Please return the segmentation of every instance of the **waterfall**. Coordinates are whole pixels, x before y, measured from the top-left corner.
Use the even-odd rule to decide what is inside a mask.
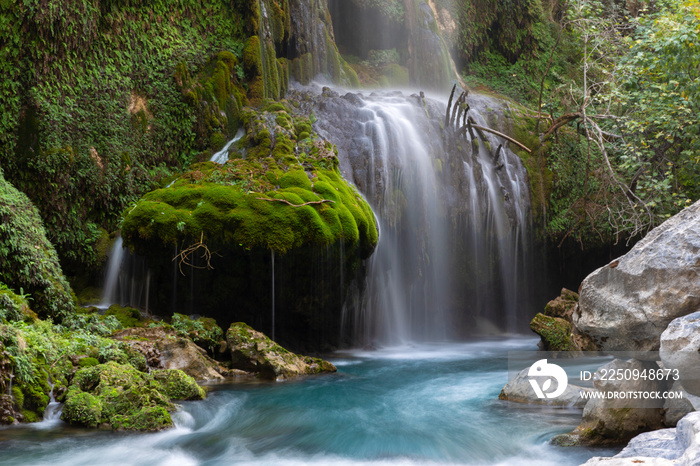
[[[241,127],[237,132],[233,139],[229,140],[224,146],[221,150],[212,155],[210,160],[219,164],[224,164],[229,158],[229,149],[231,145],[235,143],[242,138],[245,134],[245,130]]]
[[[103,298],[99,307],[102,308],[107,308],[118,300],[116,292],[121,268],[124,257],[123,241],[121,236],[118,236],[113,245],[108,260],[107,269],[103,291]]]
[[[442,128],[446,101],[396,92],[348,93],[342,97],[326,90],[325,97],[316,97],[314,112],[319,117],[314,129],[337,145],[341,171],[366,197],[377,215],[380,229],[379,245],[369,261],[366,289],[352,316],[343,316],[343,322],[351,323],[356,342],[366,344],[398,344],[415,341],[435,341],[462,337],[469,334],[502,331],[514,332],[522,328],[517,316],[528,314],[518,310],[528,307],[532,266],[530,205],[527,175],[520,159],[496,137],[486,132],[473,139]],[[480,126],[491,126],[487,122],[504,115],[504,103],[482,96],[472,96],[468,101],[472,109],[470,114]]]
[[[50,387],[50,391],[49,396],[50,400],[44,411],[43,418],[44,421],[55,421],[59,419],[61,415],[62,409],[62,403],[56,402],[54,395],[54,391],[55,385],[48,379],[48,383]]]
[[[123,238],[119,235],[113,245],[109,255],[103,290],[103,296],[99,308],[106,309],[113,304],[136,307],[148,312],[149,308],[151,274],[146,266],[144,258],[132,255],[128,250],[123,247]]]

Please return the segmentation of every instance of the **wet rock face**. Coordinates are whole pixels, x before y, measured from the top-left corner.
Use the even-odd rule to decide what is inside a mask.
[[[378,248],[370,265],[372,278],[364,298],[373,310],[355,320],[363,344],[397,335],[419,339],[439,339],[448,334],[459,337],[497,326],[517,326],[521,331],[527,322],[518,322],[515,310],[527,296],[528,285],[507,278],[512,271],[530,265],[524,245],[529,243],[530,203],[528,176],[521,161],[498,137],[487,132],[471,135],[458,131],[456,121],[463,122],[466,106],[445,126],[446,103],[417,93],[390,92],[350,93],[338,90],[303,88],[289,96],[300,103],[300,111],[315,115],[314,130],[337,146],[340,172],[355,185],[372,207],[380,224],[383,246]],[[479,126],[493,128],[508,114],[508,104],[479,95],[470,95],[466,102],[470,107],[468,114]],[[531,277],[533,273],[517,272],[518,277]],[[402,271],[391,276],[389,270]],[[390,283],[382,277],[393,277]],[[409,255],[403,251],[417,251]]]
[[[261,378],[271,380],[278,380],[326,372],[337,372],[334,365],[319,358],[298,355],[290,352],[273,341],[264,334],[253,329],[244,323],[239,322],[231,325],[227,333],[227,345],[230,350],[232,359],[232,366],[237,369],[257,374]]]
[[[578,308],[573,314],[572,320],[577,329],[587,335],[603,350],[624,350],[651,351],[659,349],[659,337],[673,319],[687,315],[700,309],[700,232],[700,202],[696,202],[652,231],[627,254],[592,273],[582,283]]]

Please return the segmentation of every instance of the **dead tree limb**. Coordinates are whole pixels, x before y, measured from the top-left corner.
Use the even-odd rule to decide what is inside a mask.
[[[455,119],[457,111],[460,105],[460,104],[464,102],[466,98],[465,92],[461,92],[460,96],[454,106],[453,105],[452,113],[450,121],[450,126],[453,126],[455,123]]]
[[[453,86],[451,93],[449,98],[445,116],[444,126],[446,129],[449,125],[450,107],[451,109],[453,97],[456,89],[457,84],[455,83]]]
[[[546,132],[543,137],[544,138],[550,135],[554,132],[561,127],[578,118],[582,117],[582,114],[578,112],[574,113],[568,113],[561,116],[552,122],[551,126]]]
[[[517,145],[521,148],[529,153],[533,152],[528,147],[518,141],[507,135],[489,128],[478,125],[472,123],[473,120],[470,118],[466,126],[461,128],[459,132],[466,131],[468,128],[471,132],[471,128],[482,131],[486,131],[501,137]],[[472,132],[472,139],[474,136]]]

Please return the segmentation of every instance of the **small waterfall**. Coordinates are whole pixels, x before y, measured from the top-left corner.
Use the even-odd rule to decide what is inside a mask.
[[[44,421],[54,421],[60,419],[61,414],[62,410],[62,403],[56,402],[54,395],[54,390],[55,386],[49,378],[48,383],[50,387],[50,391],[49,396],[50,400],[47,406],[44,411],[43,418]]]
[[[234,138],[227,142],[223,148],[211,156],[210,160],[219,164],[224,164],[229,158],[229,150],[230,146],[240,140],[245,134],[245,130],[241,127],[237,132]]]
[[[337,145],[341,171],[366,197],[377,215],[380,229],[380,242],[368,265],[368,277],[361,304],[345,307],[355,309],[353,316],[343,315],[343,322],[353,327],[346,330],[361,344],[398,344],[416,341],[436,341],[461,337],[473,333],[513,332],[523,328],[517,317],[529,313],[529,280],[532,276],[530,201],[527,175],[520,159],[491,133],[481,134],[473,140],[443,128],[446,102],[398,92],[373,92],[369,95],[349,93],[341,97],[325,91],[326,97],[318,97],[314,110],[319,119],[315,127],[320,134]],[[488,126],[492,112],[503,112],[502,103],[482,96],[471,96],[471,115],[479,125]]]
[[[275,339],[275,255],[274,250],[270,249],[271,257],[271,337],[274,342]]]
[[[63,404],[58,402],[55,400],[54,391],[55,386],[49,378],[47,382],[50,387],[50,391],[49,396],[50,400],[44,411],[42,420],[43,421],[31,424],[33,428],[41,430],[54,428],[57,424],[62,422],[60,418],[62,413]]]
[[[117,288],[119,276],[125,253],[123,246],[123,240],[121,236],[118,236],[113,245],[109,257],[107,267],[107,271],[105,279],[105,283],[103,289],[103,298],[100,305],[98,307],[106,309],[117,301]]]
[[[99,308],[106,309],[113,304],[136,307],[148,312],[150,296],[150,272],[146,266],[144,259],[133,255],[123,247],[123,237],[117,236],[109,256],[103,291],[103,296]]]

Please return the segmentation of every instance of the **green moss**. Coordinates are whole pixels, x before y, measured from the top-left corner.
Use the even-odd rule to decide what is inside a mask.
[[[533,319],[530,324],[530,328],[541,337],[547,351],[576,351],[577,349],[573,339],[571,323],[561,318],[547,316],[539,312]]]
[[[547,168],[546,157],[550,149],[550,143],[540,144],[536,128],[537,120],[525,108],[514,105],[511,109],[513,113],[513,137],[530,149],[530,153],[514,145],[511,146],[523,162],[528,174],[533,212],[533,217],[537,220],[543,219],[545,214],[553,186],[553,179],[551,171]]]
[[[154,371],[156,374],[148,374],[138,371],[130,366],[110,362],[92,367],[80,369],[75,375],[73,385],[67,394],[62,419],[70,423],[91,426],[107,423],[114,429],[137,430],[158,430],[172,426],[172,421],[168,412],[175,408],[169,399],[202,399],[205,392],[189,377],[180,371]]]
[[[69,423],[81,425],[88,427],[95,427],[101,422],[102,416],[102,402],[96,397],[89,393],[83,392],[69,394],[63,408],[62,415],[62,419]]]
[[[99,364],[99,360],[95,358],[90,357],[87,357],[80,359],[78,363],[78,367],[82,368],[95,366]]]
[[[158,431],[172,426],[172,420],[168,411],[163,406],[149,406],[129,414],[116,414],[110,420],[112,428],[116,430]]]
[[[13,316],[16,320],[29,309],[25,297],[31,298],[33,310],[43,317],[49,317],[60,320],[75,312],[75,306],[68,283],[63,275],[55,250],[48,240],[40,217],[36,209],[26,196],[5,180],[0,169],[0,283],[5,284],[0,291],[0,305],[4,304],[7,316]],[[20,297],[8,289],[28,294]]]
[[[121,307],[115,304],[109,307],[105,312],[105,316],[114,316],[124,328],[133,327],[139,327],[144,325],[141,322],[141,315],[139,310],[131,307]]]
[[[252,77],[261,75],[263,71],[260,39],[256,36],[250,36],[246,42],[243,52],[243,63],[246,73]]]
[[[212,163],[197,164],[169,188],[154,191],[143,197],[136,206],[125,213],[122,234],[128,244],[147,254],[151,240],[166,245],[203,239],[212,247],[227,249],[239,247],[271,249],[281,253],[306,244],[331,244],[341,240],[350,245],[359,246],[362,257],[369,255],[376,244],[378,237],[374,216],[369,206],[351,185],[340,176],[334,146],[312,138],[297,141],[295,131],[311,129],[308,119],[291,116],[283,104],[274,104],[260,114],[246,109],[242,119],[247,129],[249,145],[246,159],[234,159],[222,166]]]
[[[160,392],[164,394],[171,399],[176,400],[200,400],[205,398],[205,390],[199,387],[194,379],[180,370],[155,370],[151,372],[151,375],[159,387]]]

